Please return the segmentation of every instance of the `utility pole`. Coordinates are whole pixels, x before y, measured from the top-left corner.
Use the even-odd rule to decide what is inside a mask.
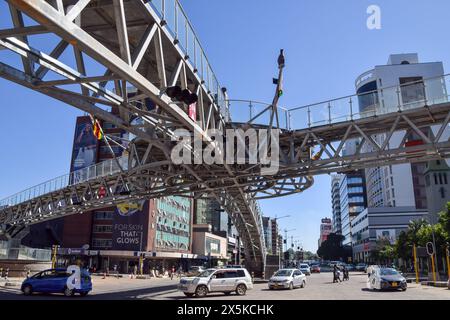
[[[290,215],[286,215],[279,217],[278,218],[276,214],[274,219],[273,217],[272,220],[274,220],[276,225],[276,236],[275,243],[277,244],[276,247],[279,252],[278,253],[279,266],[280,270],[282,266],[281,263],[281,255],[283,250],[282,249],[283,244],[281,242],[281,245],[280,249],[278,245],[279,237],[278,238],[279,231],[278,220],[290,217]],[[273,233],[272,236],[272,242],[274,241],[273,237]]]

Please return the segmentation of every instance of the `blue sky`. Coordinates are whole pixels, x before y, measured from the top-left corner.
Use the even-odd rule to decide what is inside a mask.
[[[263,1],[259,0],[186,0],[182,3],[206,51],[213,68],[221,84],[227,87],[231,98],[267,101],[272,100],[274,89],[272,78],[276,76],[276,59],[280,48],[286,49],[285,92],[280,103],[287,106],[297,106],[354,93],[354,82],[357,76],[376,65],[385,64],[390,53],[418,52],[421,61],[443,61],[447,71],[450,57],[450,42],[446,39],[447,17],[450,7],[448,0],[421,1],[401,0],[347,0],[343,1],[293,0]],[[4,135],[0,156],[0,198],[68,172],[76,117],[83,113],[73,108],[4,80],[0,78],[0,127]],[[281,228],[297,229],[292,233],[305,249],[316,251],[320,219],[331,215],[330,176],[317,176],[315,185],[304,194],[261,202],[265,214],[270,216],[290,214],[291,218],[280,220]],[[367,7],[372,4],[380,5],[382,16],[382,30],[368,30],[366,26]],[[0,28],[7,28],[10,22],[4,1],[0,5]],[[0,51],[0,61],[10,63],[11,59],[8,53]]]

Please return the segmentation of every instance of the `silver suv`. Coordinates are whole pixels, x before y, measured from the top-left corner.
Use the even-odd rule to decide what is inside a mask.
[[[232,268],[225,268],[223,269],[207,269],[199,275],[195,277],[185,278],[181,278],[178,287],[179,290],[183,292],[186,296],[191,297],[195,295],[197,297],[203,297],[212,292],[223,292],[226,296],[234,292],[238,295],[245,295],[247,290],[253,289],[253,284],[252,279],[248,271],[244,268],[240,268],[236,269]]]

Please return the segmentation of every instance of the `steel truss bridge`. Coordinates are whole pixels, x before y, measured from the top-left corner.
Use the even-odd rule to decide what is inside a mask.
[[[128,147],[127,154],[43,183],[0,201],[0,224],[4,233],[14,236],[27,225],[132,201],[174,195],[188,196],[195,198],[208,197],[216,199],[231,217],[244,244],[247,267],[256,272],[264,271],[266,251],[260,210],[257,200],[289,195],[302,192],[313,185],[314,175],[355,170],[370,167],[448,158],[450,151],[447,128],[450,118],[450,104],[446,89],[447,76],[407,85],[424,87],[425,96],[412,102],[402,98],[402,87],[383,88],[384,103],[377,99],[380,92],[367,93],[373,98],[374,104],[360,113],[361,96],[350,96],[313,105],[290,109],[279,107],[277,97],[271,105],[248,101],[231,101],[219,84],[191,25],[178,1],[106,0],[7,0],[11,16],[11,28],[0,30],[0,76],[28,88],[73,106],[128,132],[135,137]],[[205,144],[215,144],[208,130],[244,129],[279,129],[279,171],[270,175],[261,175],[262,164],[175,164],[170,157],[178,138],[175,129],[185,129],[193,136],[201,136]],[[195,121],[189,117],[186,106],[168,97],[165,90],[175,84],[198,95]],[[351,153],[345,152],[346,142],[359,141],[356,151]],[[413,135],[421,139],[421,144],[408,144]],[[18,58],[15,64],[10,57],[13,52]],[[119,111],[117,115],[110,112],[112,107]],[[130,86],[135,91],[133,96],[129,96]],[[434,130],[424,131],[431,126]]]

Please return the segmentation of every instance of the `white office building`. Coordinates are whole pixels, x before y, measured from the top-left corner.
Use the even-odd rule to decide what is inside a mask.
[[[412,108],[425,103],[429,105],[447,101],[447,95],[445,83],[440,77],[444,75],[444,70],[442,62],[419,63],[418,54],[396,54],[390,56],[387,65],[377,66],[373,69],[364,73],[358,77],[355,84],[358,95],[360,112],[375,113],[380,114],[398,110],[399,104]],[[424,175],[426,163],[403,164],[374,168],[369,168],[365,170],[368,207],[414,207],[418,209],[427,209],[426,187]],[[403,140],[405,132],[395,132],[388,147],[396,149]],[[406,141],[407,146],[417,145],[422,143],[421,137],[415,133],[411,133]],[[372,137],[380,145],[385,141],[387,133]],[[438,126],[424,133],[428,135],[437,134]],[[369,144],[364,144],[363,151],[368,151],[372,148]],[[450,131],[448,127],[443,138],[448,139]]]

